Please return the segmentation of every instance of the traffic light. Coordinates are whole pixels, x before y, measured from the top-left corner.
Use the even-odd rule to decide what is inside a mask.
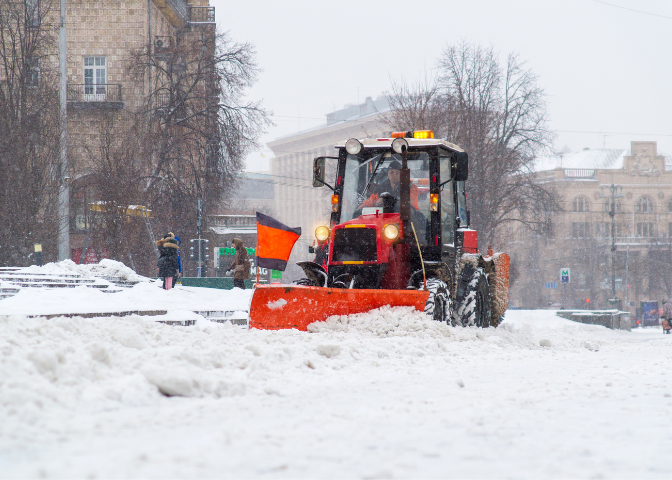
[[[203,248],[202,255],[202,260],[205,261],[209,260],[209,247],[208,249],[209,244],[209,240],[203,238],[201,243]]]
[[[190,242],[190,254],[189,252],[190,259],[204,262],[208,261],[210,257],[209,252],[209,240],[205,239],[191,239]]]
[[[190,242],[191,245],[190,248],[189,258],[193,260],[198,258],[197,257],[197,247],[198,239],[191,239]]]

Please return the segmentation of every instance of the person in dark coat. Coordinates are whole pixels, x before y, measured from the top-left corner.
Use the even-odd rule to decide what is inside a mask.
[[[171,289],[173,285],[173,277],[176,276],[179,268],[178,259],[178,244],[173,233],[170,232],[161,239],[156,242],[159,251],[160,257],[157,262],[158,276],[163,278],[163,288],[167,290]]]
[[[236,251],[233,261],[227,270],[229,273],[232,269],[235,275],[233,280],[234,286],[245,290],[244,280],[249,279],[250,277],[251,264],[245,247],[242,240],[238,238],[234,238],[232,242]]]
[[[327,266],[329,254],[329,239],[325,239],[324,241],[315,240],[310,244],[309,249],[309,253],[313,253],[316,255],[314,262],[322,266],[326,271],[328,268]]]

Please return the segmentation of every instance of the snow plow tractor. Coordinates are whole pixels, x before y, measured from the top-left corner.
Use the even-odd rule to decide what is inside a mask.
[[[304,331],[310,323],[326,320],[330,316],[365,312],[385,305],[413,307],[428,314],[434,320],[458,326],[497,327],[508,305],[509,256],[489,250],[485,256],[478,252],[477,232],[469,227],[470,222],[465,184],[468,178],[468,155],[460,147],[443,140],[434,139],[432,131],[392,133],[392,138],[350,139],[337,147],[338,157],[319,157],[314,160],[313,186],[332,189],[330,226],[319,227],[316,231],[317,240],[330,242],[327,267],[311,262],[298,262],[306,276],[291,285],[256,285],[250,309],[250,327],[265,329],[296,328]],[[332,182],[325,180],[326,161],[335,161],[336,175]]]

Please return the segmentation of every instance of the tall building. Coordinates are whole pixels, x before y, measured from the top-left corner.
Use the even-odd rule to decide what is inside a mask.
[[[76,261],[84,248],[103,257],[110,253],[96,248],[95,239],[88,238],[91,227],[96,221],[96,211],[91,209],[91,204],[100,201],[100,189],[93,186],[93,172],[100,169],[97,165],[114,149],[121,149],[139,115],[165,116],[180,105],[175,99],[174,76],[185,75],[191,59],[185,58],[174,60],[178,45],[188,43],[204,34],[215,36],[215,9],[205,0],[194,0],[192,4],[182,0],[129,0],[122,2],[108,2],[100,0],[67,0],[66,5],[67,55],[68,160],[71,173],[71,248]],[[135,166],[144,169],[148,176],[152,174],[156,157],[138,155]],[[149,232],[141,225],[139,231],[150,243]]]
[[[315,255],[308,252],[308,247],[313,240],[316,227],[329,224],[331,190],[327,187],[313,188],[312,183],[313,159],[320,156],[333,156],[336,152],[334,146],[350,138],[372,138],[388,136],[390,132],[382,115],[390,109],[388,97],[382,96],[374,100],[370,96],[361,104],[347,106],[340,110],[327,114],[327,124],[278,139],[267,144],[275,156],[271,161],[271,172],[275,185],[275,210],[278,220],[292,227],[302,227],[302,234],[293,251],[282,281],[290,281],[302,276],[301,270],[295,266],[295,262],[313,260]],[[333,180],[333,175],[326,177]]]
[[[619,306],[635,315],[643,301],[659,301],[672,295],[672,170],[672,157],[657,152],[657,143],[653,141],[633,141],[629,150],[586,150],[538,159],[535,167],[538,180],[552,188],[564,210],[553,215],[553,232],[549,235],[538,235],[524,227],[511,229],[512,280],[511,305],[523,307],[610,308],[613,286]],[[561,270],[569,270],[568,283],[562,283]]]

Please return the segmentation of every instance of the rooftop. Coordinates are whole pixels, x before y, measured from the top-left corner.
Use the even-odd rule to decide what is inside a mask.
[[[533,170],[537,172],[541,172],[559,169],[578,169],[613,170],[625,168],[625,157],[632,155],[631,151],[626,149],[584,149],[580,151],[564,153],[548,156],[541,156],[536,158],[533,165]],[[665,170],[668,171],[672,170],[672,156],[659,152],[658,155],[665,157]]]

